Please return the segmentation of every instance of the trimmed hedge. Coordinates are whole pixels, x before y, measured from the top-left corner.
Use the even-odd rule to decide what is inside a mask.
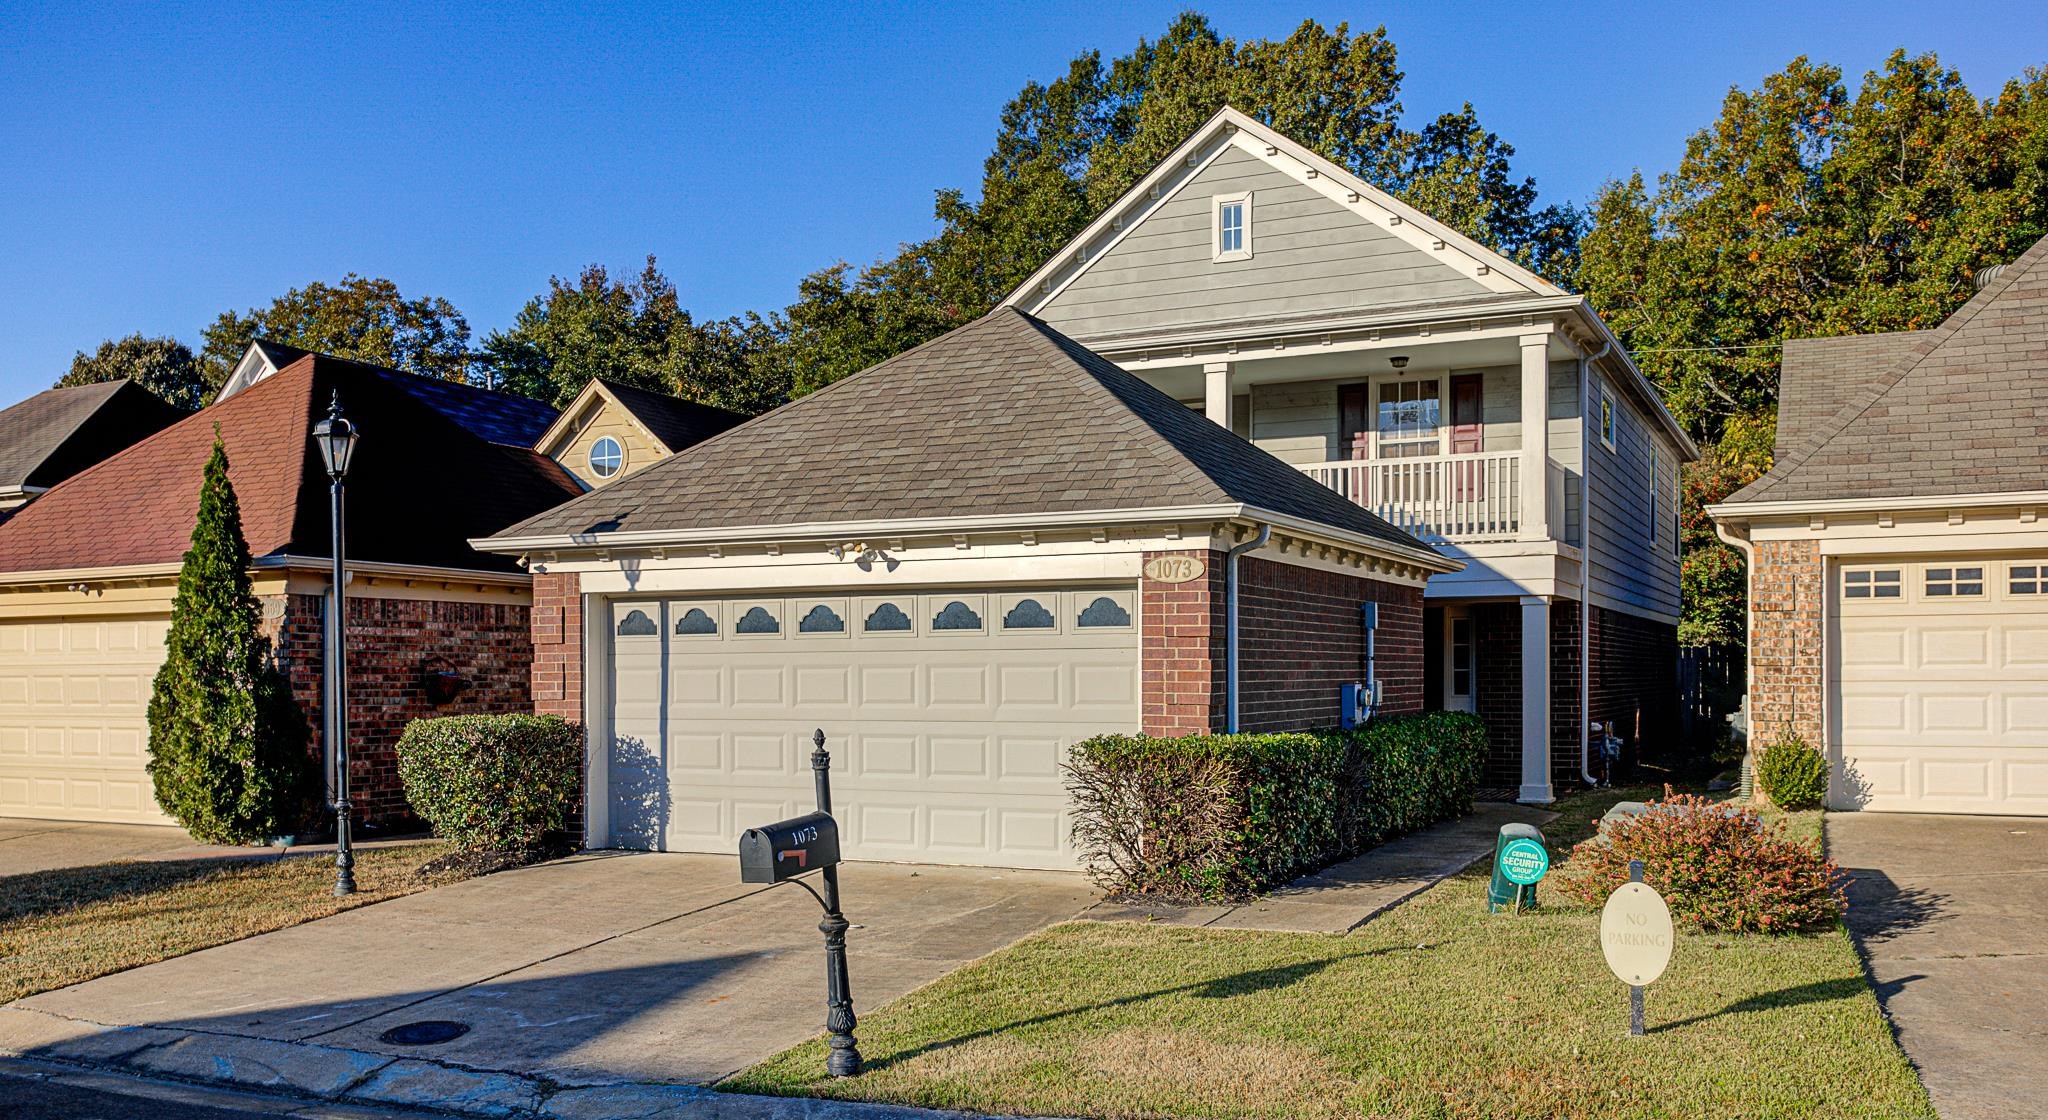
[[[1788,810],[1803,810],[1821,807],[1825,800],[1828,786],[1829,770],[1826,759],[1798,734],[1789,733],[1765,748],[1757,764],[1756,778],[1763,791],[1773,804]]]
[[[457,716],[414,720],[397,742],[398,770],[408,803],[437,833],[467,851],[522,853],[538,849],[547,833],[561,830],[578,789],[583,755],[582,726],[551,715],[506,714]]]
[[[1209,901],[1243,898],[1407,832],[1469,812],[1486,750],[1485,725],[1472,714],[1439,712],[1377,720],[1361,730],[1168,738],[1102,735],[1076,745],[1066,768],[1068,789],[1075,805],[1074,837],[1093,878],[1112,894]]]

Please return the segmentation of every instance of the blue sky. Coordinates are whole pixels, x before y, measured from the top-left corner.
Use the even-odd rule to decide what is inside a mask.
[[[78,350],[136,330],[193,343],[213,315],[351,271],[393,278],[408,295],[442,294],[466,314],[477,337],[505,323],[549,278],[597,261],[628,270],[653,251],[693,311],[711,315],[785,306],[802,274],[841,258],[861,263],[930,232],[933,189],[976,186],[1001,106],[1027,79],[1052,80],[1085,48],[1121,55],[1189,4],[1135,2],[811,5],[756,3],[496,5],[433,12],[424,5],[120,6],[14,2],[0,18],[0,404],[48,386]],[[1732,84],[1751,86],[1801,52],[1861,74],[1896,46],[1937,51],[1982,97],[2029,65],[2048,64],[2048,5],[1943,4],[1867,2],[1839,4],[1236,4],[1205,7],[1224,35],[1278,38],[1304,19],[1389,27],[1407,77],[1402,98],[1411,116],[1432,116],[1470,99],[1549,199],[1583,200],[1607,177],[1668,169]]]

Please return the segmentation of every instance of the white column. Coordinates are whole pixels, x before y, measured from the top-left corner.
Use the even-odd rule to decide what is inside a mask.
[[[1521,708],[1522,776],[1518,800],[1527,803],[1547,804],[1553,801],[1550,760],[1550,600],[1541,596],[1523,596],[1521,600]]]
[[[1205,363],[1203,368],[1206,388],[1205,401],[1205,415],[1213,422],[1228,430],[1232,430],[1232,382],[1235,364],[1228,362]]]
[[[1521,502],[1519,540],[1542,540],[1550,538],[1552,529],[1547,523],[1549,506],[1547,493],[1549,449],[1548,413],[1548,333],[1520,337],[1521,456],[1519,465]]]

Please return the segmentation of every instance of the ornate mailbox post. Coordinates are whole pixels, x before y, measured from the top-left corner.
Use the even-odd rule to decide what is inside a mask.
[[[850,924],[840,911],[837,870],[840,852],[836,820],[832,817],[829,778],[830,758],[822,729],[815,732],[812,758],[818,811],[744,832],[739,842],[742,882],[776,884],[793,881],[817,898],[825,914],[818,927],[825,938],[828,994],[828,1072],[835,1077],[851,1077],[861,1073],[862,1062],[854,1035],[856,1025],[845,953],[845,936]],[[824,888],[822,896],[798,877],[813,871],[821,871]]]

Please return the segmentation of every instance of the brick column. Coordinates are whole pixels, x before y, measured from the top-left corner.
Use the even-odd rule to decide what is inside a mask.
[[[533,604],[530,617],[533,642],[532,684],[533,710],[538,714],[550,714],[578,722],[584,721],[584,632],[579,575],[546,573],[533,576]],[[587,772],[565,825],[565,832],[589,845],[591,838],[585,835],[584,796],[590,785]]]
[[[1140,580],[1142,727],[1146,734],[1163,737],[1204,734],[1223,729],[1225,631],[1223,581],[1223,552],[1214,550],[1145,553],[1146,562],[1161,556],[1187,556],[1201,560],[1207,569],[1201,577],[1187,583],[1171,584],[1148,579]]]
[[[1758,541],[1754,551],[1755,570],[1751,574],[1751,616],[1749,685],[1751,744],[1754,749],[1769,744],[1789,730],[1799,733],[1812,745],[1825,750],[1823,672],[1825,654],[1823,608],[1826,591],[1823,563],[1817,541]]]

